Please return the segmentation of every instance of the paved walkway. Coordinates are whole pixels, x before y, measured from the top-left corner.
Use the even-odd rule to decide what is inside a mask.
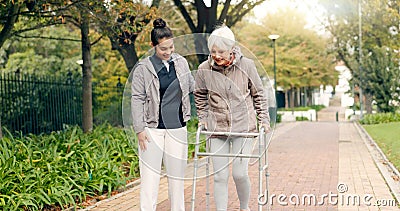
[[[268,153],[269,167],[269,200],[262,210],[400,210],[394,203],[394,198],[390,190],[370,153],[368,146],[354,123],[343,120],[342,110],[337,107],[331,107],[322,112],[319,116],[319,122],[292,122],[279,124],[275,130]],[[110,199],[102,201],[86,210],[97,211],[107,210],[130,211],[138,210],[140,184]],[[249,168],[252,184],[252,189],[250,206],[251,210],[258,210],[258,164],[256,163]],[[206,210],[206,202],[205,191],[206,183],[205,179],[199,179],[196,188],[195,210]],[[158,211],[169,210],[169,206],[167,186],[167,179],[163,177],[160,184]],[[233,180],[229,180],[229,201],[228,210],[239,210],[239,204]],[[191,203],[192,181],[188,179],[185,184],[185,193],[186,209],[191,210]],[[210,191],[210,210],[215,210],[212,191]],[[187,172],[187,179],[194,175],[190,165]],[[340,113],[340,122],[336,122],[336,110]],[[202,168],[199,174],[204,174],[204,168]],[[375,206],[384,203],[389,206]],[[212,190],[212,178],[209,186]]]

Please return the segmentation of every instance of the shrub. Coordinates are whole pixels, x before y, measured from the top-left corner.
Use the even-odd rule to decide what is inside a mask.
[[[122,129],[114,128],[107,124],[94,127],[93,133],[86,134],[78,127],[70,127],[62,132],[54,132],[48,135],[13,136],[9,133],[0,140],[0,210],[48,210],[73,206],[85,200],[88,195],[94,197],[106,193],[111,194],[111,192],[126,184],[127,181],[138,176],[137,168],[138,164],[136,149],[131,140]]]
[[[363,118],[364,119],[359,120],[360,124],[366,124],[364,125],[372,124],[376,124],[394,122],[399,122],[400,120],[400,113],[378,113],[374,114],[365,114]]]
[[[326,108],[326,106],[322,105],[313,105],[309,107],[316,110],[316,112],[317,112],[323,109],[324,108]]]
[[[296,119],[296,121],[307,121],[310,120],[306,117],[300,116],[302,117],[297,116]]]
[[[282,114],[278,114],[277,112],[276,123],[280,123],[282,120]]]

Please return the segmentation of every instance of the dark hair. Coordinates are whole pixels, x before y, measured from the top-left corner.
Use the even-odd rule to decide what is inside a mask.
[[[159,44],[159,40],[165,38],[172,38],[173,36],[173,34],[170,28],[166,26],[166,22],[163,19],[159,18],[153,21],[153,28],[151,32],[151,39],[152,43],[154,46]]]

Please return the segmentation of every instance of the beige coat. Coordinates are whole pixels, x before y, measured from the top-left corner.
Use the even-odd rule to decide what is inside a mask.
[[[132,89],[131,106],[133,122],[133,128],[136,133],[143,132],[145,127],[155,128],[158,127],[160,99],[160,91],[159,93],[160,85],[159,80],[156,72],[149,58],[149,56],[138,63],[134,68],[132,75]],[[194,80],[192,76],[186,59],[179,55],[174,53],[172,56],[172,60],[174,61],[177,78],[179,81],[180,87],[182,91],[182,109],[184,122],[187,122],[191,117],[189,93],[193,91],[194,87]]]
[[[211,58],[199,65],[195,78],[195,89],[194,94],[198,117],[200,122],[207,123],[207,130],[219,132],[225,131],[234,132],[257,132],[257,118],[258,124],[262,123],[268,125],[270,120],[268,110],[266,91],[265,91],[253,60],[247,58],[242,55],[238,47],[234,48],[235,60],[232,65],[222,68],[214,66]]]

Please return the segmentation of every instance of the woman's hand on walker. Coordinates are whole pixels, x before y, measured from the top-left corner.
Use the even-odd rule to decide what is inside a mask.
[[[207,130],[207,123],[205,122],[199,122],[198,125],[198,127],[203,127],[204,130]]]
[[[139,143],[139,146],[140,148],[143,152],[147,150],[147,143],[150,142],[145,131],[143,131],[137,134],[137,135]]]
[[[264,131],[267,135],[267,133],[271,132],[271,130],[270,125],[266,123],[262,123],[259,128],[259,129],[264,128]]]

